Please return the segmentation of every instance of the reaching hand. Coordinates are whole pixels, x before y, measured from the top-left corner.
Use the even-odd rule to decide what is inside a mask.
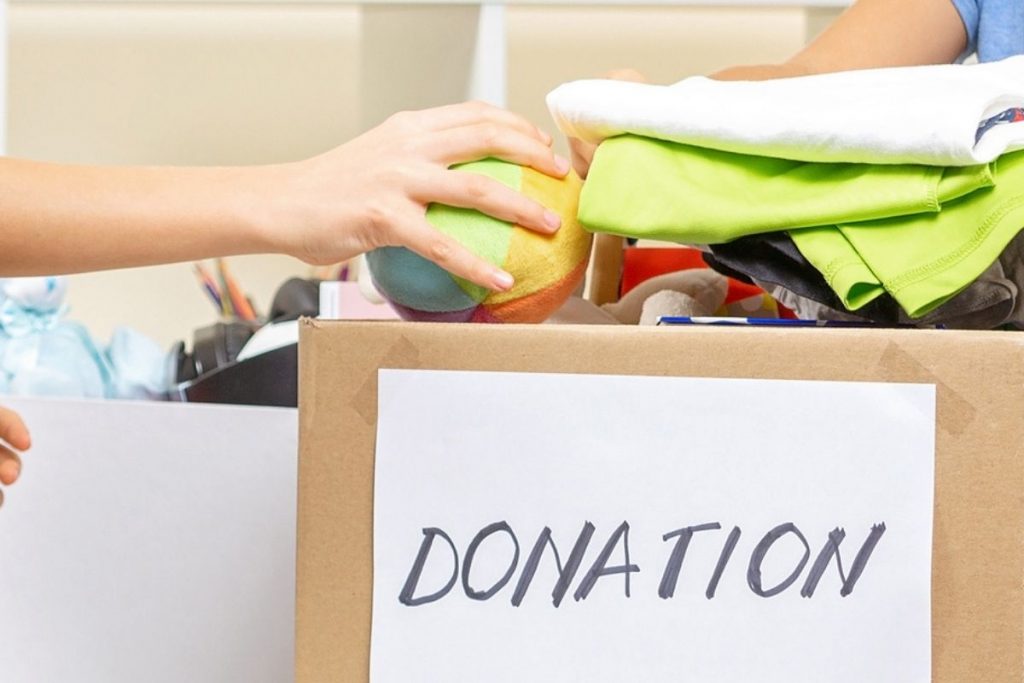
[[[483,103],[467,103],[426,110],[396,114],[374,129],[329,152],[306,161],[279,167],[285,171],[277,187],[284,218],[278,222],[282,250],[314,264],[334,263],[380,246],[405,246],[458,276],[492,289],[507,290],[514,284],[510,275],[469,252],[465,247],[432,227],[425,218],[426,207],[433,202],[470,208],[539,232],[552,233],[560,227],[560,217],[490,177],[448,170],[454,164],[493,157],[533,168],[556,178],[568,174],[570,162],[554,156],[550,137],[519,116]]]

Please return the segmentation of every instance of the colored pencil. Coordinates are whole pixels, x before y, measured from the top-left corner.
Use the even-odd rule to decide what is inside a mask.
[[[253,310],[240,287],[234,277],[232,276],[224,259],[217,259],[217,265],[226,294],[237,317],[246,322],[256,322],[256,316]]]
[[[194,271],[201,286],[211,301],[219,312],[223,312],[223,306],[220,292],[215,282],[202,264],[197,262],[193,264]]]

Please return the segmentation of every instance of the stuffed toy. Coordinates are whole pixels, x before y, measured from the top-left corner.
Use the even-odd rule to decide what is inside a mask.
[[[629,291],[617,302],[603,305],[603,309],[623,324],[656,324],[659,316],[703,316],[714,315],[725,302],[728,289],[728,278],[710,269],[678,271],[657,276],[643,282]]]
[[[667,273],[650,278],[629,290],[616,302],[599,306],[574,296],[548,322],[560,324],[610,324],[655,325],[662,316],[700,316],[779,317],[781,311],[770,296],[751,287],[740,284],[708,268],[694,268]]]
[[[439,230],[455,238],[475,253],[513,275],[516,285],[508,292],[494,292],[452,275],[406,248],[388,247],[377,249],[366,256],[372,280],[380,294],[407,320],[451,322],[542,323],[567,300],[585,277],[592,236],[581,227],[576,218],[581,182],[572,172],[565,179],[555,179],[532,169],[500,161],[488,159],[455,167],[461,171],[489,176],[533,199],[561,216],[563,225],[555,235],[543,235],[471,210],[434,204],[427,210],[427,219]]]

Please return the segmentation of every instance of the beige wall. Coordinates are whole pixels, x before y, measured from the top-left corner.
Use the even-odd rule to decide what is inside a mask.
[[[258,163],[298,158],[338,144],[357,132],[359,100],[358,73],[359,36],[358,9],[341,5],[120,3],[46,4],[14,0],[10,10],[9,151],[12,155],[79,163],[202,164]],[[805,29],[804,13],[794,9],[598,8],[515,7],[509,9],[509,106],[550,127],[542,97],[552,87],[565,80],[596,75],[615,67],[633,66],[662,82],[734,63],[779,60],[802,45]],[[166,344],[213,320],[209,304],[202,298],[186,265],[74,276],[71,288],[72,314],[104,338],[116,324],[130,324]],[[234,261],[237,273],[263,306],[283,277],[308,272],[304,265],[283,257],[248,257]]]

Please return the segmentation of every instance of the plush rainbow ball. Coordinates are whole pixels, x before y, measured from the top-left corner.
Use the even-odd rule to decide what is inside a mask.
[[[529,168],[489,159],[459,166],[459,170],[489,176],[533,199],[561,216],[563,225],[555,235],[543,235],[471,210],[435,204],[427,210],[427,220],[439,230],[453,237],[475,253],[512,274],[515,279],[515,286],[509,292],[493,292],[452,275],[406,248],[388,247],[375,250],[367,255],[373,282],[403,319],[421,321],[529,323],[543,322],[569,297],[583,279],[590,253],[591,235],[582,229],[576,218],[581,182],[573,172],[564,179],[555,179]]]

